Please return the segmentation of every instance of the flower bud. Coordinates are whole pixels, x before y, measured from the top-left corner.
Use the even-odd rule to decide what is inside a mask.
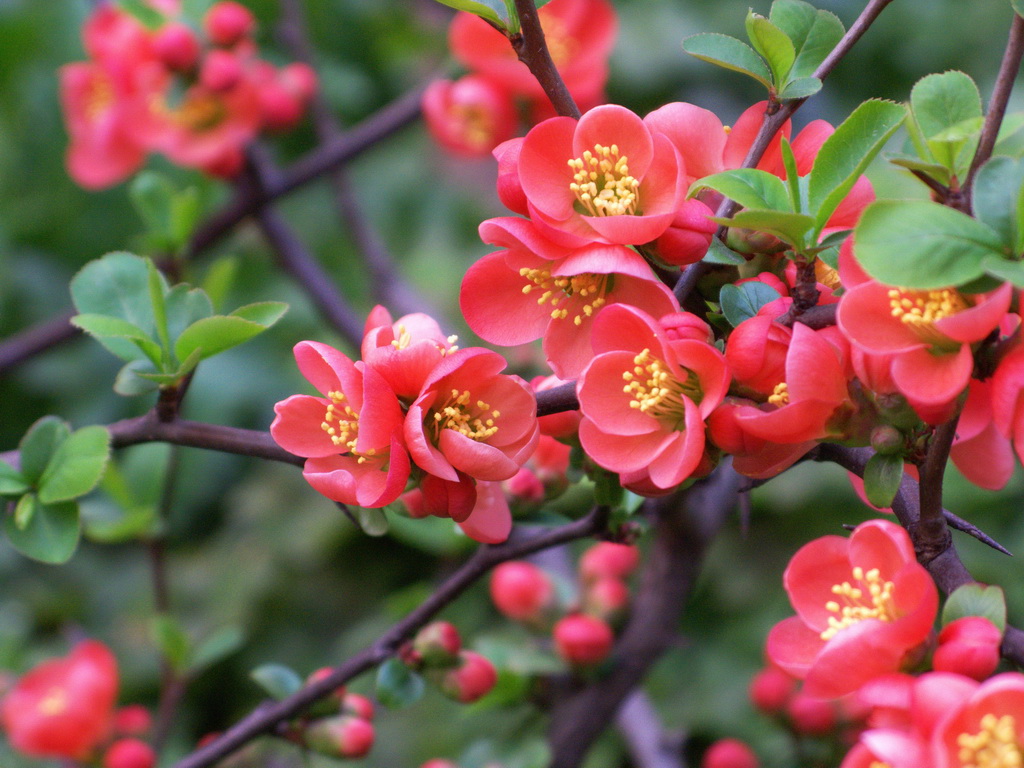
[[[230,0],[223,0],[212,5],[204,18],[203,24],[207,36],[214,45],[229,47],[234,45],[253,32],[255,25],[255,19],[249,9],[237,2]]]
[[[942,629],[938,638],[939,645],[934,654],[932,664],[934,670],[961,674],[980,681],[989,677],[998,665],[1000,657],[1001,632],[990,620],[979,616],[966,616],[951,622]]]
[[[438,758],[434,758],[423,763],[419,768],[459,768],[459,765],[449,760]]]
[[[551,606],[554,600],[554,589],[550,578],[541,568],[524,561],[511,561],[499,565],[493,573],[490,584],[490,595],[495,605],[501,613],[510,618],[522,621],[537,621],[546,609]]]
[[[608,542],[600,542],[587,550],[581,558],[579,567],[580,577],[585,582],[592,581],[602,578],[623,578],[629,575],[635,568],[639,561],[639,552],[635,546]]]
[[[557,652],[568,663],[575,666],[589,666],[598,664],[608,656],[614,641],[614,636],[608,624],[601,619],[584,614],[572,614],[562,618],[554,627],[553,635]]]
[[[303,740],[310,749],[329,756],[345,758],[360,758],[366,755],[373,746],[375,733],[373,725],[369,721],[356,717],[341,715],[316,720],[305,729]]]
[[[658,255],[665,263],[675,266],[685,266],[701,260],[707,252],[713,236],[717,229],[717,225],[709,219],[714,213],[706,204],[696,199],[691,199],[684,202],[667,230],[654,242]]]
[[[704,754],[701,763],[701,768],[757,768],[759,764],[756,756],[750,747],[740,740],[729,738],[715,741]]]
[[[374,705],[370,699],[360,694],[351,692],[346,692],[342,699],[342,713],[349,715],[368,721],[372,721],[375,713]]]
[[[871,446],[877,453],[885,455],[899,454],[903,451],[905,441],[902,433],[894,427],[890,425],[883,424],[875,427],[872,431],[870,437],[870,442]]]
[[[112,743],[105,753],[102,762],[103,768],[152,768],[156,763],[156,754],[153,748],[147,743],[136,738],[122,738]]]
[[[303,113],[303,105],[301,100],[291,91],[281,83],[276,81],[270,81],[261,85],[259,92],[260,109],[262,122],[267,129],[273,131],[285,131],[291,129],[301,120]]]
[[[318,80],[315,70],[304,62],[293,62],[282,67],[279,74],[280,80],[286,88],[304,103],[311,99],[318,87]]]
[[[471,703],[486,695],[497,683],[497,673],[492,663],[482,655],[468,650],[462,650],[459,655],[459,666],[444,671],[437,681],[438,685],[443,694],[461,703]]]
[[[216,92],[228,91],[236,86],[244,75],[241,64],[237,57],[228,51],[218,50],[208,52],[201,65],[199,79],[202,86]]]
[[[767,666],[761,670],[752,678],[749,688],[749,695],[752,703],[757,709],[766,714],[773,715],[782,714],[797,688],[797,681],[786,672],[774,666]]]
[[[591,582],[585,587],[583,595],[583,606],[586,613],[611,622],[621,619],[629,603],[630,595],[628,588],[622,580],[614,577],[604,577]]]
[[[422,628],[416,635],[412,642],[413,648],[422,664],[428,667],[449,667],[458,663],[459,653],[461,649],[461,639],[458,631],[454,625],[445,621],[436,621]]]
[[[837,718],[835,707],[832,701],[809,696],[800,691],[790,700],[787,711],[795,730],[801,734],[818,735],[827,733],[835,727]]]
[[[180,72],[187,72],[194,67],[199,57],[200,51],[199,43],[193,30],[185,24],[178,22],[170,22],[163,26],[155,35],[153,39],[153,50],[158,59],[170,70]]]

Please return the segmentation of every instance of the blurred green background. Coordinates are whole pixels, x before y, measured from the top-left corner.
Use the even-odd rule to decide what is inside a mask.
[[[224,728],[260,701],[248,670],[267,662],[284,663],[303,673],[345,659],[420,600],[471,548],[443,521],[396,521],[390,536],[369,538],[308,487],[295,469],[193,450],[179,450],[167,526],[172,602],[189,633],[198,639],[228,624],[240,626],[248,639],[240,651],[198,677],[185,700],[167,758],[182,754],[206,731]],[[127,199],[126,184],[94,194],[75,187],[62,168],[66,138],[58,108],[56,69],[84,56],[77,32],[91,5],[83,0],[0,0],[0,336],[5,337],[70,307],[67,282],[82,265],[108,251],[136,247],[143,228]],[[728,734],[749,738],[769,765],[793,764],[786,740],[746,703],[748,677],[760,666],[763,636],[790,611],[779,580],[789,556],[808,539],[869,518],[839,470],[805,465],[755,491],[748,529],[734,516],[712,551],[700,586],[680,626],[682,642],[656,668],[647,685],[667,728],[704,740]],[[0,541],[0,667],[20,672],[45,657],[66,653],[71,638],[90,635],[112,645],[123,667],[122,700],[155,705],[160,675],[148,629],[152,600],[144,546],[84,543],[69,565],[52,568],[29,562]],[[435,149],[417,122],[358,158],[349,168],[363,211],[415,286],[445,313],[466,344],[472,337],[455,317],[462,272],[487,250],[475,235],[480,220],[505,213],[494,195],[494,162],[454,160]],[[796,120],[797,126],[821,116],[837,124],[860,100],[875,96],[903,100],[917,78],[956,67],[975,77],[987,101],[1012,15],[1006,0],[903,0],[894,3]],[[429,0],[308,0],[305,4],[325,95],[342,124],[350,126],[437,72],[455,72],[444,46],[449,10]],[[266,335],[202,365],[186,400],[185,418],[266,430],[276,401],[308,387],[294,368],[290,348],[306,338],[338,343],[293,282],[279,273],[254,224],[244,223],[233,236],[189,267],[197,281],[217,258],[238,257],[241,268],[226,307],[268,299],[290,301],[288,316]],[[752,81],[689,58],[679,48],[684,36],[707,30],[742,36],[747,1],[615,0],[621,23],[608,98],[643,113],[674,99],[712,108],[728,123],[760,95]],[[0,451],[11,449],[34,419],[53,412],[80,426],[143,413],[152,401],[117,397],[110,388],[120,363],[89,340],[76,338],[0,376]],[[377,716],[378,741],[367,766],[414,766],[431,756],[466,756],[469,768],[486,762],[485,736],[528,766],[545,719],[528,705],[459,707],[432,692],[409,709]],[[371,307],[359,254],[333,212],[330,187],[322,181],[290,195],[278,207],[362,314]],[[947,505],[1017,552],[1024,551],[1021,478],[997,496],[971,488],[951,470]],[[526,640],[524,632],[499,619],[480,584],[445,612],[472,645]],[[1024,617],[1024,572],[1007,558],[959,536],[963,557],[979,579],[1004,585],[1016,621]],[[127,472],[156,499],[170,448],[152,445],[118,452]],[[245,0],[260,18],[263,55],[280,63],[289,60],[274,31],[278,10],[273,0]],[[313,147],[313,131],[307,125],[269,148],[283,165]],[[229,196],[225,187],[155,160],[150,163],[182,184],[201,184],[212,206]],[[625,764],[620,740],[610,733],[590,757],[594,767]],[[880,165],[874,177],[883,195],[907,189],[906,181]],[[849,26],[861,7],[856,2],[822,2]],[[524,376],[534,373],[535,351],[510,354]],[[107,513],[100,495],[86,505],[94,517]],[[0,766],[24,764],[0,747]],[[753,10],[767,14],[768,2],[756,0]]]

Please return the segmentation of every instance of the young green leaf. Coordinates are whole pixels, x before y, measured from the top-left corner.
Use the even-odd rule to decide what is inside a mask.
[[[58,448],[72,433],[67,423],[55,416],[45,416],[34,423],[20,441],[19,450],[21,473],[29,484],[36,485]]]
[[[787,35],[766,18],[757,14],[750,10],[746,18],[746,30],[751,43],[758,54],[768,63],[775,84],[779,89],[785,83],[796,56],[793,43]]]
[[[425,686],[421,676],[412,671],[396,658],[390,658],[379,667],[376,679],[376,698],[382,704],[391,709],[398,709],[406,707],[416,702],[422,697]]]
[[[183,283],[174,286],[167,294],[165,299],[167,318],[168,332],[171,339],[177,339],[188,326],[200,320],[213,315],[214,311],[211,298],[202,290]]]
[[[221,309],[238,273],[239,261],[237,257],[230,256],[220,258],[212,263],[204,276],[200,287],[207,295],[214,309]]]
[[[174,617],[167,614],[161,614],[154,617],[151,622],[150,629],[152,638],[162,654],[174,670],[180,673],[187,670],[192,651],[191,641],[179,622]]]
[[[925,161],[916,156],[904,155],[887,156],[887,160],[894,165],[914,171],[918,171],[927,175],[941,184],[949,187],[952,177],[950,171],[944,166],[937,163]],[[911,125],[914,121],[908,120],[905,125]]]
[[[903,105],[880,100],[869,100],[858,106],[824,143],[818,153],[809,178],[809,212],[816,218],[816,235],[823,229],[829,218],[888,139],[902,123],[907,112]]]
[[[803,77],[791,81],[783,88],[778,97],[781,101],[807,98],[817,93],[822,87],[822,81],[814,77]]]
[[[790,141],[783,135],[780,144],[783,164],[787,177],[785,181],[789,194],[791,210],[801,214],[803,208],[803,202],[801,198],[799,175],[796,161]]]
[[[121,368],[115,378],[113,389],[117,394],[128,397],[149,393],[156,389],[158,385],[145,379],[144,374],[151,374],[156,372],[152,364],[145,360],[137,360],[128,363]]]
[[[728,284],[722,287],[719,296],[719,301],[723,313],[728,321],[734,328],[744,321],[755,316],[762,306],[780,298],[780,294],[774,289],[766,284],[758,281],[751,281],[738,285]]]
[[[761,57],[749,46],[736,38],[716,33],[700,33],[684,39],[682,46],[685,52],[699,59],[728,69],[746,74],[761,83],[768,89],[773,87],[771,70]]]
[[[863,477],[865,493],[870,503],[881,508],[890,507],[900,486],[904,471],[904,457],[899,454],[879,454],[875,453],[867,462]]]
[[[359,526],[366,535],[376,537],[387,535],[389,528],[389,523],[388,518],[384,510],[377,508],[370,508],[356,507],[351,509],[358,522]]]
[[[989,620],[1003,633],[1006,629],[1006,607],[1005,596],[1001,587],[976,583],[968,583],[956,589],[948,598],[943,608],[941,619],[943,627],[957,619],[969,616],[980,616]]]
[[[971,135],[976,136],[983,113],[980,93],[974,81],[965,73],[957,71],[949,71],[944,73],[928,75],[917,82],[911,92],[910,105],[914,120],[935,159],[954,173],[960,175],[963,170],[958,166],[957,157],[963,142]],[[963,130],[963,125],[976,126],[975,130]],[[962,126],[953,132],[948,132],[956,126]]]
[[[6,462],[0,461],[0,496],[16,497],[25,493],[30,489],[30,485],[20,471],[16,469]]]
[[[790,72],[790,77],[794,80],[811,76],[840,41],[845,33],[845,28],[837,16],[829,11],[819,10],[801,0],[774,0],[768,19],[785,33],[791,40],[796,51],[796,57]]]
[[[1008,251],[1015,255],[1019,253],[1018,247],[1024,228],[1020,219],[1020,204],[1022,189],[1024,185],[1024,160],[998,156],[992,158],[980,168],[975,179],[972,195],[972,207],[975,217],[989,226],[998,234]]]
[[[22,495],[15,515],[7,515],[4,520],[4,530],[13,547],[25,556],[49,564],[60,564],[68,561],[76,549],[80,533],[78,506],[73,502],[66,502],[50,505],[41,504],[35,494]],[[23,528],[18,527],[16,522],[19,518],[27,521]],[[30,505],[31,511],[22,509]]]
[[[248,304],[231,311],[230,316],[239,317],[254,323],[262,325],[265,329],[274,325],[288,310],[289,304],[282,302],[267,301]]]
[[[712,264],[721,264],[725,265],[738,266],[746,263],[746,259],[741,255],[728,247],[717,238],[713,238],[707,252],[702,260]]]
[[[170,212],[175,190],[173,185],[165,175],[155,171],[144,170],[135,176],[128,188],[129,198],[146,227],[157,235],[164,235],[170,229]]]
[[[814,219],[808,215],[770,210],[743,210],[730,219],[710,218],[714,222],[732,227],[747,229],[768,233],[793,246],[795,250],[803,251],[808,243],[807,236],[815,224]]]
[[[745,208],[784,211],[792,211],[789,195],[786,185],[778,176],[758,169],[733,169],[710,175],[694,182],[690,188],[688,196],[692,197],[703,189],[713,189]]]
[[[467,11],[497,24],[503,28],[508,28],[509,17],[506,4],[501,0],[436,0],[442,4],[460,10]]]
[[[865,210],[855,230],[858,261],[871,276],[883,283],[924,290],[963,285],[985,273],[984,260],[993,255],[1003,259],[1002,244],[997,233],[983,223],[963,213],[937,203],[921,200],[881,200],[873,203]]]
[[[98,341],[113,354],[128,362],[140,359],[144,356],[155,365],[160,365],[162,352],[160,345],[137,326],[123,319],[108,315],[86,313],[77,315],[71,318],[71,324],[83,330]],[[127,347],[119,343],[108,343],[112,340],[127,340],[133,344]]]
[[[104,472],[110,453],[110,433],[104,426],[87,426],[75,431],[57,448],[38,482],[40,501],[45,504],[68,501],[88,493],[97,485]]]
[[[264,664],[250,672],[250,678],[259,685],[272,697],[278,700],[284,699],[298,691],[303,687],[303,680],[295,671],[288,667],[280,664]]]
[[[983,260],[981,266],[985,274],[1004,282],[1009,282],[1018,287],[1024,287],[1024,262],[1009,260],[1002,258],[991,256]]]
[[[199,643],[194,650],[188,672],[193,675],[217,663],[231,655],[241,648],[245,641],[245,634],[239,626],[227,626],[219,629]]]
[[[174,351],[180,361],[199,351],[202,360],[245,342],[267,329],[282,315],[286,306],[275,302],[267,302],[240,308],[230,315],[217,315],[202,319],[194,323],[184,330],[176,341]],[[257,318],[256,320],[246,319],[245,314]]]
[[[168,291],[167,284],[151,259],[146,259],[148,274],[148,289],[153,313],[157,336],[161,346],[165,351],[170,349],[170,340],[168,332],[165,296]]]

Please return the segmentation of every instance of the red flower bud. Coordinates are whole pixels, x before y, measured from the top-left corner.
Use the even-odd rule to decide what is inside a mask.
[[[639,551],[634,546],[609,542],[600,542],[587,550],[582,556],[579,567],[581,578],[585,581],[589,581],[607,577],[614,578],[623,578],[629,575],[635,568],[639,560]]]
[[[115,733],[121,735],[137,736],[147,733],[152,726],[152,716],[147,708],[140,705],[128,705],[118,709],[114,714],[113,727]]]
[[[979,616],[966,616],[951,622],[943,628],[938,637],[939,644],[934,654],[932,665],[935,671],[954,672],[981,681],[989,677],[998,665],[1000,657],[1001,632],[990,620]]]
[[[540,568],[524,561],[512,561],[501,564],[495,569],[490,584],[490,595],[495,605],[501,613],[510,618],[523,621],[534,621],[553,603],[554,591],[550,577]]]
[[[158,59],[169,69],[173,71],[183,72],[191,70],[195,65],[199,57],[200,51],[199,43],[193,30],[185,24],[178,22],[172,22],[163,26],[156,34],[153,39],[153,50]]]
[[[345,758],[360,758],[366,755],[373,746],[375,733],[373,725],[368,721],[361,718],[343,715],[316,720],[307,727],[304,734],[304,741],[309,748],[326,755]]]
[[[587,666],[599,663],[608,656],[614,641],[613,633],[607,623],[598,618],[584,614],[572,614],[562,618],[554,627],[553,634],[557,651],[564,660],[575,666]]]
[[[773,715],[782,713],[797,689],[797,681],[786,672],[774,666],[767,666],[756,674],[751,681],[749,688],[749,696],[755,707],[766,714]]]
[[[259,92],[261,114],[262,120],[267,129],[274,131],[285,131],[296,125],[302,117],[303,111],[303,103],[299,97],[280,82],[271,81],[262,85]]]
[[[443,621],[436,621],[422,628],[413,639],[413,648],[423,665],[434,667],[447,667],[455,665],[458,661],[459,653],[461,649],[461,638],[455,626],[449,622]]]
[[[601,619],[612,621],[621,617],[629,603],[630,595],[628,588],[622,580],[614,577],[607,577],[598,579],[586,586],[583,596],[584,611]]]
[[[488,693],[494,686],[497,680],[497,673],[493,665],[488,659],[472,651],[464,650],[459,653],[460,666],[445,671],[439,682],[440,690],[447,696],[461,703],[474,702]]]
[[[207,35],[212,43],[219,46],[230,47],[252,33],[255,27],[255,19],[252,14],[245,6],[231,0],[224,0],[213,5],[206,14],[203,24]]]
[[[360,694],[350,692],[343,695],[342,708],[343,713],[357,717],[371,722],[375,713],[374,705],[370,699]]]
[[[116,741],[108,748],[103,757],[103,768],[154,768],[157,758],[155,751],[147,742],[134,738],[123,738]]]
[[[334,670],[330,667],[322,667],[310,673],[306,680],[306,684],[316,683],[332,674]],[[332,697],[340,701],[345,696],[346,690],[344,685],[336,688],[332,693]]]
[[[717,228],[716,224],[707,217],[715,214],[706,204],[696,199],[691,199],[684,202],[669,227],[656,241],[657,254],[664,262],[676,266],[685,266],[701,260],[707,252],[712,238]]]
[[[238,84],[243,75],[242,65],[237,57],[228,51],[218,50],[208,52],[201,65],[199,79],[202,86],[216,92],[222,92],[230,90]]]
[[[789,701],[788,712],[795,729],[799,733],[815,735],[828,733],[835,727],[837,718],[835,706],[831,700],[812,697],[800,692]]]
[[[704,754],[701,763],[701,768],[757,768],[759,764],[756,755],[748,745],[737,739],[728,738],[719,740],[712,744]]]

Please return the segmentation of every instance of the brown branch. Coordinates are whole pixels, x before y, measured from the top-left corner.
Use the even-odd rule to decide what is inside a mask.
[[[920,498],[919,519],[915,529],[911,531],[919,559],[925,565],[951,546],[951,539],[943,514],[942,497],[944,472],[948,463],[950,450],[956,435],[958,414],[935,429],[930,438],[925,459],[920,468]]]
[[[69,323],[70,318],[74,315],[75,311],[68,311],[60,315],[44,321],[20,331],[0,342],[0,375],[32,357],[81,333],[79,329]]]
[[[555,703],[548,736],[552,755],[551,768],[574,768],[579,765],[595,740],[611,721],[625,698],[634,690],[657,659],[677,641],[679,616],[695,584],[705,552],[729,512],[734,508],[741,479],[728,462],[724,462],[711,476],[679,494],[648,502],[657,514],[653,547],[645,563],[639,591],[634,602],[631,617],[616,646],[609,675]]]
[[[521,28],[521,32],[510,37],[510,42],[518,57],[530,70],[545,92],[558,114],[578,119],[581,115],[580,111],[551,58],[540,22],[538,13],[534,0],[515,0],[515,5]]]
[[[1013,84],[1017,76],[1024,53],[1024,18],[1014,13],[1006,49],[1000,67],[979,140],[963,190],[964,194],[969,198],[975,177],[980,168],[991,156],[1004,118]]]
[[[216,739],[179,761],[174,768],[204,768],[231,754],[258,736],[271,732],[276,726],[296,716],[314,702],[331,694],[336,688],[394,655],[400,645],[497,564],[578,539],[590,536],[604,529],[607,524],[608,508],[596,507],[584,518],[521,541],[513,539],[501,545],[482,545],[471,558],[419,606],[362,651],[349,659],[324,678],[279,701],[266,701]]]
[[[542,416],[579,409],[579,403],[576,393],[576,382],[568,382],[544,391],[536,392],[537,406],[537,415]]]
[[[836,314],[838,303],[816,305],[795,316],[788,312],[776,319],[777,323],[790,327],[797,322],[816,330],[836,325]]]

